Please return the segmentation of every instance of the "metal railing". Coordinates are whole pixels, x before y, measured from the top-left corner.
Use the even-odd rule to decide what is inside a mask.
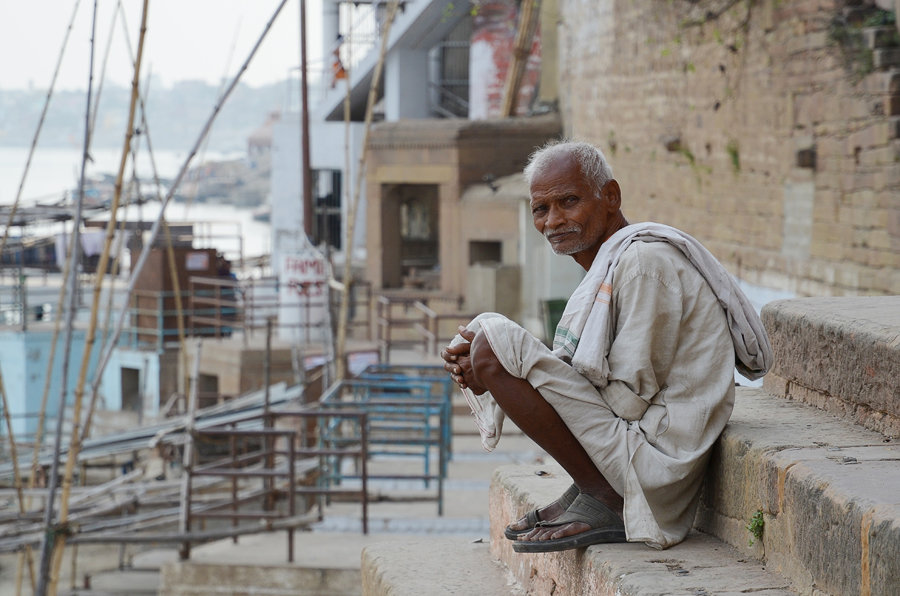
[[[246,340],[258,333],[265,333],[267,322],[272,319],[275,329],[288,330],[303,338],[324,337],[331,332],[324,311],[328,307],[336,314],[341,296],[336,292],[320,296],[297,295],[287,300],[283,297],[277,278],[241,281],[214,277],[190,277],[190,288],[180,293],[185,335],[191,337],[229,337],[240,332]],[[153,348],[160,352],[178,340],[178,326],[175,293],[171,291],[144,291],[134,291],[127,307],[129,311],[128,323],[123,330],[121,343],[130,347]],[[372,286],[366,282],[357,282],[352,285],[348,325],[349,334],[365,339],[372,339]],[[297,314],[290,320],[281,316],[285,312]]]
[[[462,299],[420,294],[404,294],[402,295],[378,295],[375,300],[376,308],[375,320],[376,328],[376,339],[378,343],[382,362],[389,362],[391,349],[420,347],[426,353],[435,354],[444,343],[449,342],[456,333],[458,326],[467,324],[475,315],[461,311]]]
[[[236,428],[237,421],[226,427],[209,428],[193,432],[198,445],[215,443],[218,438],[228,440],[228,454],[205,463],[187,468],[187,497],[181,508],[185,526],[180,554],[182,559],[189,559],[192,542],[204,539],[206,535],[191,532],[195,521],[220,520],[230,521],[230,529],[220,529],[217,535],[229,535],[236,543],[237,537],[248,530],[246,521],[253,521],[251,531],[257,531],[261,521],[267,530],[284,529],[287,533],[287,561],[294,562],[293,537],[295,529],[323,519],[322,497],[338,494],[358,496],[362,507],[362,532],[368,534],[368,413],[359,410],[327,411],[312,409],[308,410],[282,410],[273,414],[242,420],[241,424],[256,421],[263,424],[265,428],[247,429]],[[327,476],[327,458],[351,456],[360,462],[361,489],[349,490],[323,481]],[[229,495],[199,508],[194,506],[199,497],[191,489],[194,477],[211,477],[226,481],[231,486]],[[354,421],[362,431],[358,443],[338,447],[324,444],[320,439],[325,428],[347,420]],[[297,498],[306,495],[317,496],[317,515],[313,516],[307,512],[297,513]],[[276,421],[283,421],[288,418],[296,418],[302,421],[298,429],[273,428]],[[304,476],[312,476],[314,484],[299,481]],[[261,509],[246,509],[247,504],[263,505]],[[255,486],[246,487],[254,479],[259,479]]]
[[[443,515],[444,480],[447,476],[451,437],[451,403],[443,390],[427,380],[410,377],[403,379],[382,377],[339,381],[329,388],[320,399],[319,407],[328,411],[362,411],[368,414],[366,427],[332,423],[321,429],[320,441],[327,447],[338,448],[357,444],[363,435],[367,437],[369,455],[419,459],[422,463],[420,473],[405,471],[394,466],[377,473],[369,471],[368,480],[421,481],[425,489],[430,489],[432,483],[436,484],[436,495],[427,492],[416,497],[417,500],[437,500],[439,515]],[[341,457],[337,457],[327,468],[326,484],[339,486],[349,479],[358,479],[358,472],[346,470]],[[433,465],[432,458],[437,456],[437,466]]]

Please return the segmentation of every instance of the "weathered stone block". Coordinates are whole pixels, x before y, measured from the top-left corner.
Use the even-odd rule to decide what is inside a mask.
[[[813,298],[773,302],[764,307],[762,315],[776,356],[773,372],[801,386],[812,388],[823,394],[845,402],[863,405],[900,418],[900,387],[895,380],[900,377],[900,297],[869,297],[843,300]]]
[[[885,69],[895,67],[900,65],[900,48],[881,48],[873,51],[873,67],[876,69]]]

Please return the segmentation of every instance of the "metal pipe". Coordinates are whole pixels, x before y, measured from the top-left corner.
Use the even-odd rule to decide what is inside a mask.
[[[302,195],[303,205],[304,230],[307,238],[311,238],[313,213],[312,206],[312,193],[310,155],[308,93],[307,70],[307,50],[306,13],[306,0],[300,0],[300,43],[301,97],[301,146],[302,160],[301,169],[303,189]]]

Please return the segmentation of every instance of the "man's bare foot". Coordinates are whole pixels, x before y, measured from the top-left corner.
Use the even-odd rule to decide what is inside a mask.
[[[583,522],[573,522],[549,527],[538,526],[523,534],[518,537],[518,541],[541,541],[550,540],[572,536],[591,530],[591,526]],[[613,502],[609,502],[613,499],[607,499],[592,495],[600,501],[621,519],[623,519],[623,504],[620,497]],[[553,513],[552,517],[547,517],[541,516],[541,521],[552,522],[564,512],[561,511]]]

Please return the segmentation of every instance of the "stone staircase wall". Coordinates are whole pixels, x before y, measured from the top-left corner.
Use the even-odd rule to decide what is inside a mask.
[[[494,473],[490,493],[491,538],[490,560],[481,561],[482,571],[503,564],[494,572],[499,583],[506,576],[506,586],[490,594],[712,594],[735,593],[838,595],[852,594],[892,596],[900,591],[900,449],[893,435],[899,401],[897,375],[900,363],[900,297],[786,300],[768,305],[762,313],[778,360],[763,388],[739,387],[732,419],[715,448],[694,531],[684,543],[660,552],[639,544],[601,545],[579,550],[533,555],[516,554],[502,533],[505,525],[526,511],[555,499],[572,481],[556,464],[503,466]],[[385,570],[397,565],[410,565],[411,557],[379,548],[377,557],[363,556],[364,594],[406,594],[408,583],[399,576],[368,591],[365,577],[389,577]],[[414,559],[419,574],[429,575],[436,586],[454,569],[452,549],[433,562],[421,550]],[[755,517],[759,531],[756,536],[748,529]]]

